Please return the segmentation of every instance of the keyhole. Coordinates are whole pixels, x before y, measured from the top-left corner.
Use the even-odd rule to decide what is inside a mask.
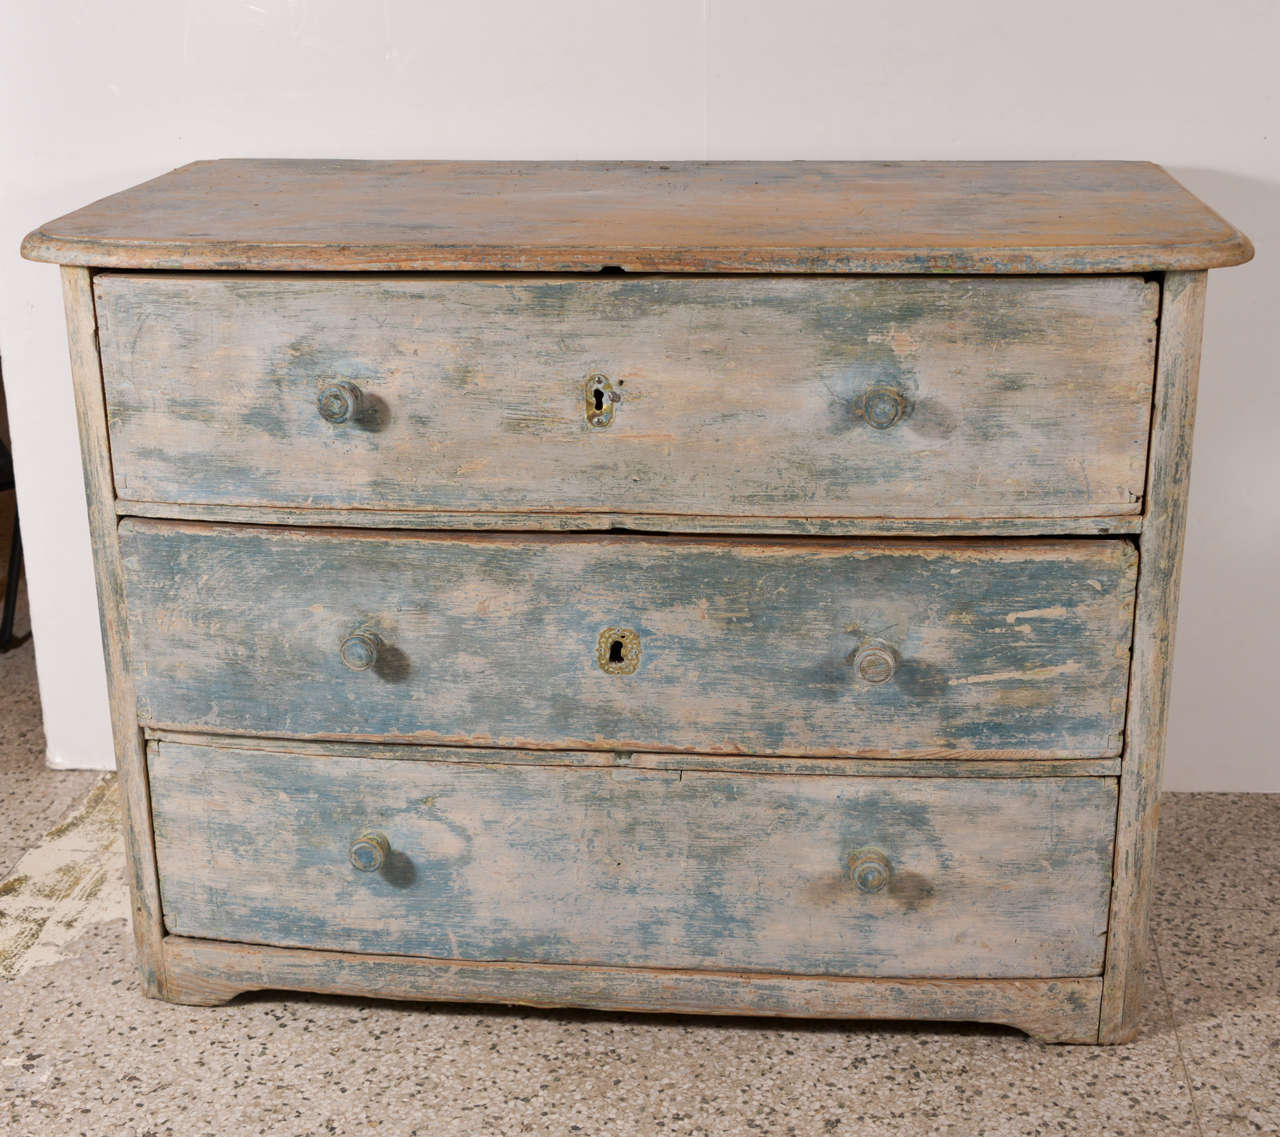
[[[597,641],[596,660],[600,668],[608,674],[619,675],[627,675],[635,673],[638,667],[640,658],[640,647],[639,638],[634,629],[619,627],[608,627],[601,630]]]
[[[615,411],[615,404],[620,401],[620,397],[606,374],[594,373],[587,377],[584,398],[585,413],[587,421],[592,427],[608,427],[612,422]]]

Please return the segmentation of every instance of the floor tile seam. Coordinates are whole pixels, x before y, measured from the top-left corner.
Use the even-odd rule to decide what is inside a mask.
[[[1173,1033],[1178,1060],[1183,1076],[1192,1115],[1193,1124],[1198,1137],[1206,1137],[1201,1121],[1199,1108],[1196,1098],[1192,1079],[1186,1057],[1173,1000],[1164,972],[1163,965],[1155,930],[1150,931],[1151,941],[1151,957],[1163,1006]]]

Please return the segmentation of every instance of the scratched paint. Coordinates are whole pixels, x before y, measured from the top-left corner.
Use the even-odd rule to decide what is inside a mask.
[[[780,971],[830,975],[1011,977],[1095,975],[1101,967],[1111,873],[1116,780],[1090,777],[1009,779],[838,777],[781,778],[748,774],[408,761],[329,755],[323,757],[161,742],[148,750],[166,928],[187,937],[438,958]],[[872,844],[892,861],[892,881],[882,893],[860,893],[850,878],[850,855]],[[391,853],[378,873],[357,872],[348,861],[348,844],[369,829],[385,834]]]
[[[306,278],[106,274],[96,279],[96,292],[116,488],[123,500],[213,505],[547,513],[722,515],[728,528],[762,518],[1133,517],[1142,509],[1158,286],[1139,277],[1011,279],[648,278]],[[319,413],[317,395],[338,382],[361,390],[362,414],[336,425]]]
[[[799,273],[1101,273],[1206,268],[1245,262],[1254,254],[1248,239],[1150,162],[479,162],[248,159],[197,162],[52,221],[26,237],[23,255],[59,263],[152,269],[340,271],[595,271],[607,265],[634,271]]]
[[[795,755],[989,755],[1096,758],[1120,753],[1137,557],[1122,540],[979,542],[774,541],[622,537],[401,535],[125,520],[120,528],[139,708],[144,722],[226,732],[602,750],[680,750]],[[859,680],[850,657],[869,639],[889,644],[899,661],[890,682]],[[383,644],[372,668],[355,673],[343,665],[339,646],[355,630],[372,631]],[[605,661],[615,638],[634,644],[623,675],[601,668],[601,635],[606,628]],[[1009,626],[1007,614],[1053,608],[1064,614]]]

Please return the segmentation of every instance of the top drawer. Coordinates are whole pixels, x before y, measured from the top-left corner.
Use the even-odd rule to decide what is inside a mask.
[[[437,512],[703,516],[757,523],[762,519],[1105,518],[1139,514],[1144,486],[1158,286],[1137,277],[1026,278],[267,276],[99,274],[95,285],[116,489],[124,501]]]

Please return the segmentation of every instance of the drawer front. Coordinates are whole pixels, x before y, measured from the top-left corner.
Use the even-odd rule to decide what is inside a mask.
[[[1103,961],[1116,800],[1115,779],[1090,777],[1017,779],[832,777],[474,765],[241,750],[162,742],[149,747],[150,782],[166,929],[183,936],[334,950],[468,959],[779,971],[873,976],[1060,977],[1098,974]]]
[[[712,515],[735,519],[1132,517],[1141,511],[1152,387],[1157,286],[1138,277],[1024,278],[326,278],[108,274],[97,277],[96,294],[114,471],[120,498],[132,501],[436,511]]]
[[[151,724],[259,734],[395,739],[521,747],[678,750],[799,755],[965,753],[1047,757],[1118,755],[1125,701],[1136,564],[1134,547],[1121,539],[994,542],[761,541],[587,536],[400,535],[126,520],[120,527],[132,648],[141,718]]]

